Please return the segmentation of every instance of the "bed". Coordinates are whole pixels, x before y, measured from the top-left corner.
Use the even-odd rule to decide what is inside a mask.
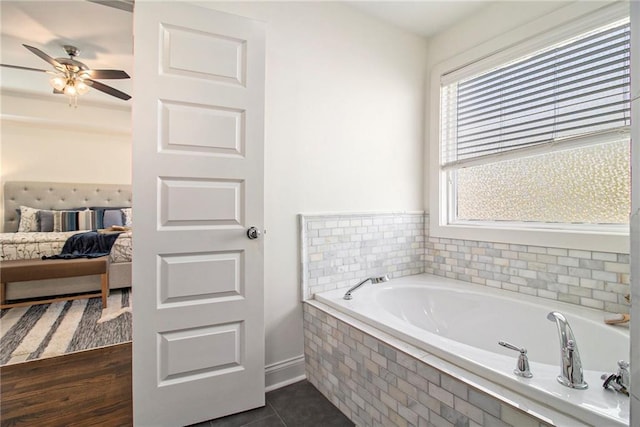
[[[86,184],[43,182],[11,181],[3,185],[3,229],[0,235],[0,260],[33,259],[59,254],[68,237],[91,228],[103,228],[98,226],[111,225],[116,217],[120,214],[124,225],[132,226],[131,217],[132,195],[130,185],[108,184]],[[7,284],[6,295],[8,300],[24,299],[66,294],[81,293],[101,290],[100,275],[61,279],[51,279]],[[110,253],[109,276],[109,288],[114,289],[131,287],[132,231],[126,226],[127,231],[119,235]],[[23,222],[20,230],[21,211],[29,216],[33,211],[38,211],[36,216],[38,223],[30,224]]]

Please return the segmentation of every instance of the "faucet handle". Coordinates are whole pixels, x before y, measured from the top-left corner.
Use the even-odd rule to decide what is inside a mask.
[[[603,387],[604,389],[610,388],[618,392],[628,395],[629,393],[630,375],[628,369],[630,365],[629,363],[623,360],[618,360],[618,369],[617,373],[613,374],[603,374],[600,378],[604,380]]]
[[[525,347],[520,348],[512,344],[508,343],[504,341],[499,341],[498,344],[506,348],[519,352],[520,354],[517,361],[517,365],[513,372],[515,375],[520,376],[526,378],[530,378],[533,376],[530,370],[527,354],[527,351]]]
[[[618,363],[618,367],[621,369],[628,369],[630,366],[629,362],[627,362],[624,360],[620,360],[616,363]]]
[[[498,344],[502,346],[515,351],[519,351],[521,353],[525,353],[525,355],[527,351],[526,348],[520,348],[512,344],[508,343],[504,341],[499,341]]]
[[[629,371],[630,363],[623,360],[618,360],[618,369],[617,374],[618,378],[618,382],[625,390],[629,389],[630,383],[630,373]]]
[[[621,377],[617,374],[605,374],[607,373],[601,375],[601,379],[604,380],[603,385],[603,389],[611,389],[617,392],[622,393],[628,396],[629,392],[627,386],[621,381]]]

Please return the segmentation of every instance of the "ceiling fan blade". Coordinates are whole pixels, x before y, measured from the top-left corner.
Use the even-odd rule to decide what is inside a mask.
[[[39,57],[52,65],[57,69],[63,70],[66,68],[65,67],[52,57],[48,55],[42,51],[34,47],[24,44],[23,45],[23,46]]]
[[[124,71],[122,70],[87,70],[87,74],[88,73],[92,79],[127,79],[131,77]]]
[[[130,100],[131,96],[114,88],[94,80],[90,79],[84,79],[84,81],[89,83],[91,87],[97,90],[101,91],[105,93],[124,100]]]
[[[60,90],[58,90],[54,88],[53,90],[53,94],[64,94],[64,92]]]
[[[47,70],[39,69],[35,68],[20,66],[13,65],[7,64],[0,64],[1,67],[13,68],[16,69],[32,71],[45,72],[45,73],[50,71]]]

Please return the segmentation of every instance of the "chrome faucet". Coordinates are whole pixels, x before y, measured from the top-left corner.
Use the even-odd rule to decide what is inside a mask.
[[[354,291],[364,284],[368,281],[371,281],[373,285],[379,283],[383,282],[387,282],[390,278],[386,275],[378,277],[372,277],[365,279],[349,289],[345,294],[343,298],[346,300],[348,300],[352,299],[352,292]]]
[[[584,389],[588,388],[588,384],[584,381],[583,372],[580,356],[578,349],[576,340],[572,330],[566,318],[561,313],[553,311],[547,315],[547,319],[556,323],[558,330],[560,343],[561,363],[561,374],[557,378],[558,382],[568,387],[578,389]]]
[[[527,351],[525,347],[520,348],[504,341],[499,341],[498,344],[506,348],[513,350],[518,351],[520,354],[517,361],[517,365],[513,372],[515,375],[526,378],[534,377],[531,372],[527,355]]]

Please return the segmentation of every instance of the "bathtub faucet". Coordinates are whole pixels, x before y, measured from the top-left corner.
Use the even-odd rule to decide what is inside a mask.
[[[378,277],[371,277],[364,280],[360,282],[348,290],[345,294],[343,298],[346,300],[348,300],[352,299],[352,292],[354,291],[364,284],[368,281],[371,281],[373,285],[379,283],[383,282],[387,282],[390,278],[386,275]]]
[[[576,340],[572,330],[566,318],[561,313],[553,311],[547,315],[547,319],[556,323],[558,330],[560,343],[561,363],[561,374],[557,378],[558,382],[568,387],[578,389],[586,389],[589,385],[584,381],[582,366]]]

